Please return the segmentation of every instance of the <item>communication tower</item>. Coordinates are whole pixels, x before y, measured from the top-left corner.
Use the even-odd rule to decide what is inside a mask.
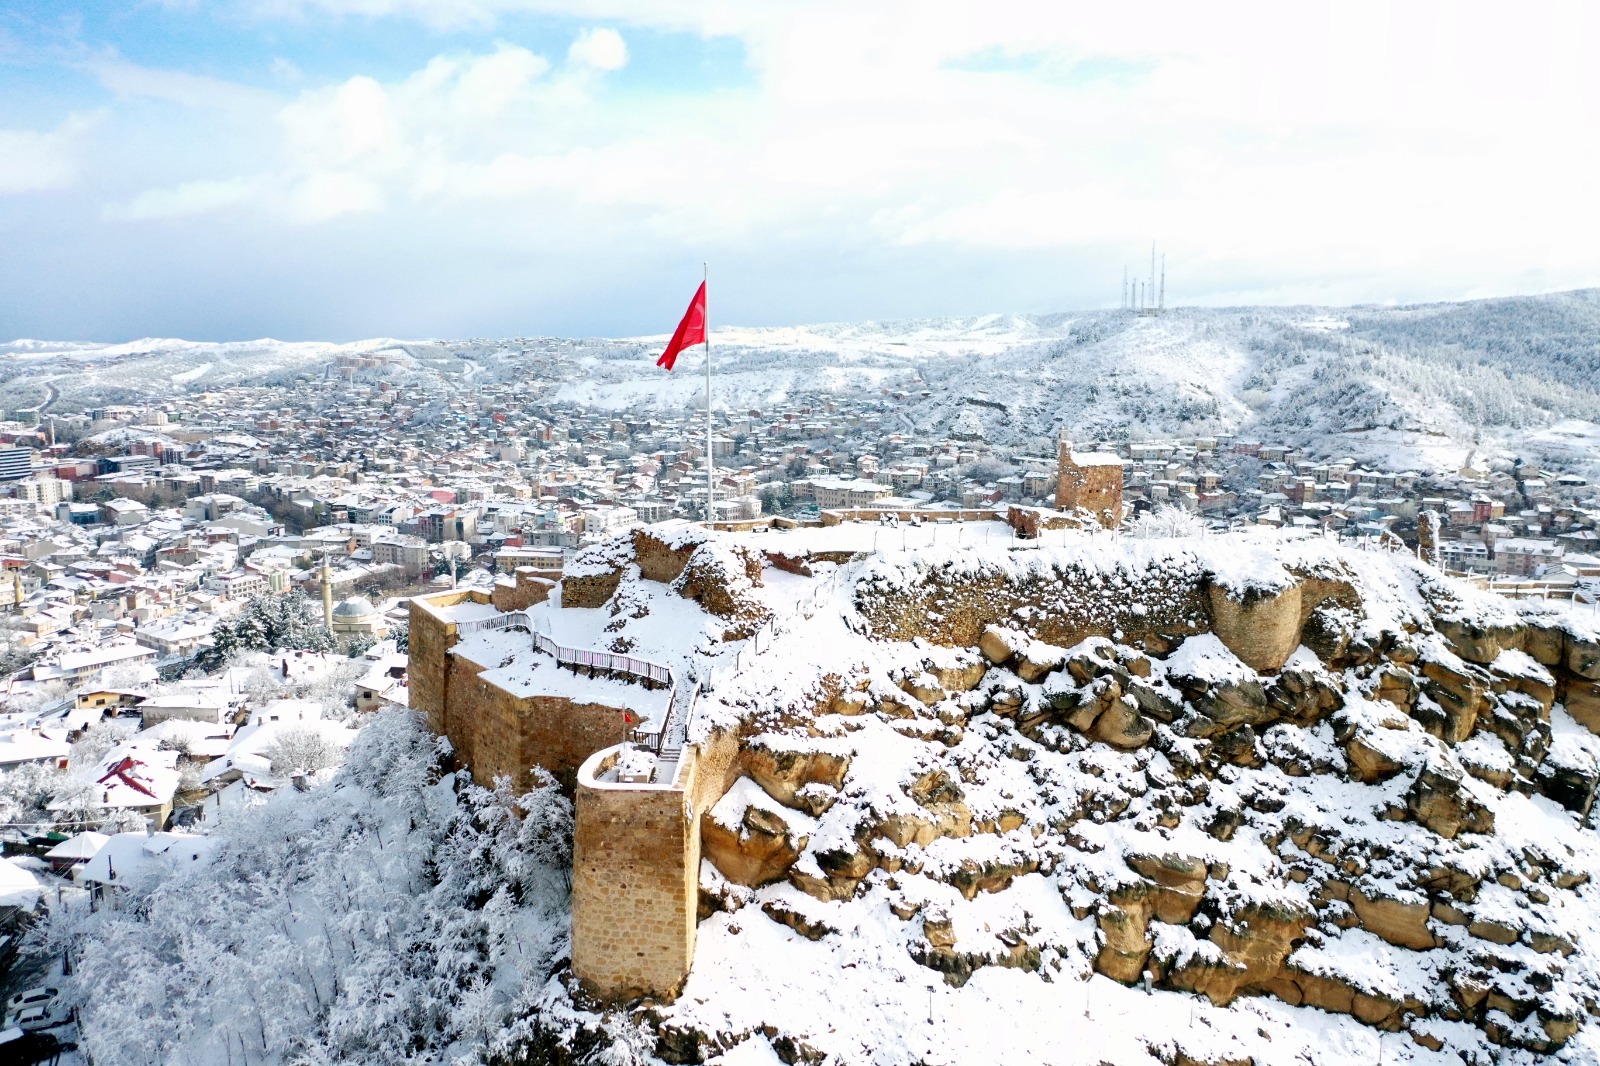
[[[1152,241],[1149,276],[1145,279],[1130,278],[1126,266],[1124,272],[1121,308],[1142,316],[1155,316],[1164,313],[1165,307],[1164,293],[1165,289],[1165,259],[1164,252],[1160,257],[1159,273],[1157,267],[1156,243]]]

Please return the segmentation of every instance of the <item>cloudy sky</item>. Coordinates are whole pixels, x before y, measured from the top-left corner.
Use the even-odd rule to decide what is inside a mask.
[[[1167,252],[1169,303],[1400,302],[1600,285],[1600,208],[1596,207],[1599,4],[1434,2],[1308,4],[719,0],[8,0],[0,8],[0,336],[116,340],[158,335],[203,339],[635,334],[670,331],[709,259],[713,323],[765,324],[1116,306],[1124,265],[1146,263],[1152,238]]]

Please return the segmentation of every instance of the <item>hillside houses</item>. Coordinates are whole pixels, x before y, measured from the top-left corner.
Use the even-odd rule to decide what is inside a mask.
[[[119,664],[165,670],[206,648],[211,632],[256,596],[320,595],[322,560],[328,560],[334,600],[399,596],[509,568],[518,551],[569,552],[636,524],[705,516],[705,424],[699,413],[604,411],[547,403],[527,381],[501,380],[441,394],[383,378],[394,366],[386,363],[273,387],[241,386],[178,394],[147,406],[115,405],[51,414],[48,425],[13,423],[1,428],[28,455],[20,476],[1,482],[0,603],[13,642],[35,663],[17,681],[66,681]],[[1597,552],[1594,488],[1575,473],[1476,455],[1444,473],[1381,469],[1348,456],[1309,454],[1285,442],[1207,432],[1188,437],[1084,441],[1082,446],[1120,459],[1128,513],[1163,506],[1195,511],[1213,526],[1260,523],[1413,544],[1422,511],[1442,516],[1441,558],[1454,569],[1525,581],[1547,572],[1576,582]],[[889,386],[856,394],[801,395],[714,415],[715,518],[729,523],[854,508],[1052,506],[1057,482],[1051,441],[1012,448],[993,445],[972,419],[916,420],[918,394]],[[560,348],[529,342],[530,374]]]

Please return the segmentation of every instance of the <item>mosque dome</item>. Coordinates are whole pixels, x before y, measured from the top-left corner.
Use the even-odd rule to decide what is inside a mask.
[[[376,614],[376,610],[369,600],[360,596],[347,599],[341,602],[334,608],[333,619],[350,622],[366,621]]]

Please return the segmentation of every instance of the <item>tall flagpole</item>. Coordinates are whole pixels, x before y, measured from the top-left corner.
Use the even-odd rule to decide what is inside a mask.
[[[707,501],[707,529],[714,529],[714,470],[713,447],[712,396],[712,382],[710,340],[708,276],[708,266],[703,261],[703,284],[707,284],[707,289],[704,316],[706,383]]]

